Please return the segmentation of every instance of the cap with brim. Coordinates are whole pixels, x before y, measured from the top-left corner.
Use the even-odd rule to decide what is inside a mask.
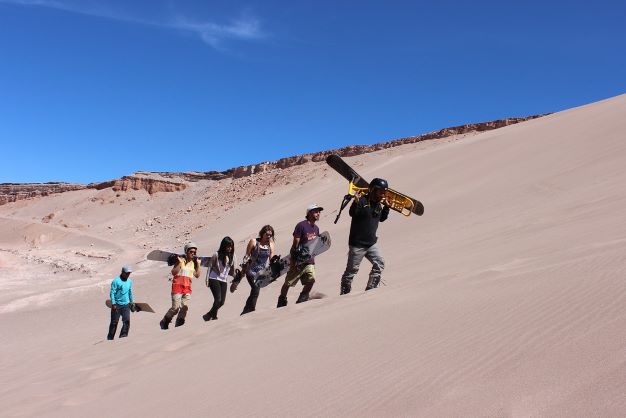
[[[317,204],[312,204],[308,206],[306,210],[306,214],[308,217],[309,212],[317,209],[318,210],[322,211],[323,209],[323,207],[322,207]]]
[[[127,273],[131,273],[133,271],[132,267],[128,266],[130,265],[125,265],[124,267],[123,265],[122,272]]]

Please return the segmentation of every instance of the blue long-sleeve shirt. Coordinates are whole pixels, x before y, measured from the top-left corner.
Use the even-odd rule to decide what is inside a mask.
[[[125,281],[118,276],[112,281],[111,286],[110,294],[111,304],[124,305],[134,302],[132,290],[132,280],[129,278]]]

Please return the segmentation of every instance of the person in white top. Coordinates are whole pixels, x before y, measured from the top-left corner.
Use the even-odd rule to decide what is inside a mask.
[[[219,308],[223,306],[226,299],[228,276],[234,276],[240,273],[239,270],[235,270],[236,262],[236,257],[234,251],[234,241],[228,236],[222,239],[220,246],[217,252],[212,256],[206,278],[206,283],[212,293],[214,300],[212,307],[202,318],[206,321],[218,319],[217,314]]]

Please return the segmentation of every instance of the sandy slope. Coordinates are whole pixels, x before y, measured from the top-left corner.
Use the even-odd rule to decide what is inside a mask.
[[[270,186],[264,196],[238,192],[241,202],[229,200],[238,182],[194,183],[184,192],[156,194],[79,191],[0,207],[0,315],[3,339],[0,381],[0,405],[7,416],[102,416],[114,413],[124,416],[608,416],[626,416],[626,228],[624,222],[626,173],[626,95],[468,138],[410,145],[348,159],[365,177],[387,177],[393,187],[421,199],[427,208],[423,218],[394,215],[378,230],[387,265],[382,288],[364,294],[367,262],[355,283],[357,291],[339,298],[337,285],[344,267],[349,219],[346,213],[337,226],[332,223],[346,184],[323,164],[310,164],[257,178],[260,187]],[[245,284],[229,296],[217,322],[204,323],[200,317],[213,301],[201,282],[196,283],[188,324],[163,333],[156,324],[169,305],[167,267],[141,258],[152,247],[178,249],[187,238],[196,240],[205,254],[215,250],[224,234],[234,237],[239,251],[265,222],[276,226],[278,252],[287,252],[291,232],[310,201],[327,207],[319,226],[333,235],[333,248],[319,259],[317,290],[328,297],[293,306],[299,289],[292,289],[288,308],[275,310],[279,283],[262,290],[256,313],[239,318],[249,288]],[[103,306],[111,279],[125,262],[133,262],[136,292],[159,313],[133,315],[130,338],[103,343],[109,313]],[[49,213],[56,213],[48,224],[41,221]]]

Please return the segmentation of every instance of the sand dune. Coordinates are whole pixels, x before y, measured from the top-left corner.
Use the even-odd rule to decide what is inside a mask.
[[[339,279],[345,266],[349,218],[346,212],[337,225],[332,224],[347,184],[323,163],[310,163],[258,180],[268,191],[232,200],[233,180],[191,183],[185,191],[171,193],[120,192],[83,190],[0,206],[0,317],[2,325],[0,400],[4,416],[182,416],[626,416],[626,228],[624,224],[626,171],[626,95],[622,96],[470,137],[413,144],[347,159],[365,178],[385,177],[393,188],[419,198],[427,208],[424,217],[393,215],[379,229],[380,244],[387,264],[381,288],[364,293],[369,263],[364,262],[352,294],[338,297]],[[204,322],[201,317],[213,302],[202,278],[196,284],[186,326],[161,332],[157,323],[169,306],[168,267],[143,258],[151,248],[178,250],[189,238],[199,243],[200,253],[211,254],[225,235],[233,237],[240,255],[246,242],[267,222],[276,227],[278,252],[287,253],[293,228],[313,201],[325,207],[319,227],[332,233],[334,246],[318,259],[316,291],[324,297],[295,306],[299,288],[291,290],[289,307],[275,310],[280,282],[263,289],[255,313],[239,317],[249,289],[244,282],[236,293],[228,295],[218,321]],[[150,302],[158,314],[134,313],[129,338],[104,342],[109,314],[104,305],[110,281],[125,262],[135,265],[133,276],[138,299]]]

